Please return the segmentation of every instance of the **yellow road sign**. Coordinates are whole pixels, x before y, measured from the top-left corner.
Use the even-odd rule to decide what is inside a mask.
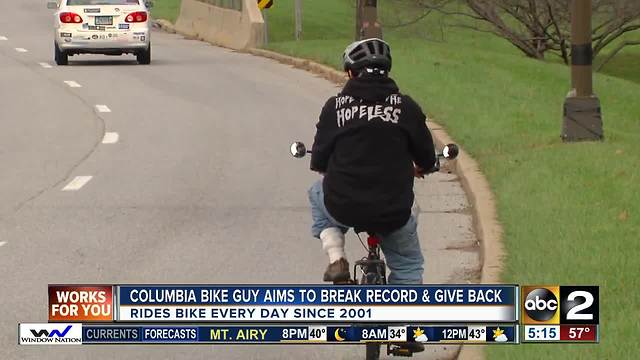
[[[258,6],[261,10],[266,8],[270,8],[273,4],[273,0],[258,0]]]

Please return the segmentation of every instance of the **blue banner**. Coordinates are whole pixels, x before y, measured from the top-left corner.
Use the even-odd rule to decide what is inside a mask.
[[[518,343],[517,332],[517,325],[512,324],[494,325],[296,325],[292,326],[276,325],[213,326],[207,325],[198,326],[194,325],[175,326],[163,325],[120,326],[118,325],[83,325],[82,334],[82,344],[176,344],[180,343],[201,344],[213,343],[280,344],[304,343],[323,344],[361,344],[371,342],[383,343],[408,341],[428,344],[437,343]]]
[[[141,342],[142,338],[141,335],[142,331],[142,327],[137,326],[133,327],[129,326],[83,326],[82,331],[83,343],[118,343]]]
[[[262,286],[251,285],[209,286],[165,285],[149,286],[145,285],[137,286],[122,285],[117,287],[118,294],[117,298],[120,305],[252,305],[256,306],[267,305],[431,305],[515,305],[516,286],[501,285],[497,286],[486,285],[474,286],[453,285],[447,286],[307,286],[276,285]]]

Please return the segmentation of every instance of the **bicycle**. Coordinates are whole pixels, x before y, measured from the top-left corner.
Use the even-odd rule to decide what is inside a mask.
[[[333,283],[337,285],[351,284],[364,285],[387,285],[386,268],[386,264],[381,255],[380,239],[376,234],[365,229],[354,228],[354,231],[362,244],[368,251],[367,255],[354,263],[353,279],[346,282]],[[387,343],[387,355],[395,356],[410,357],[416,352],[423,351],[424,347],[421,343],[411,342],[403,343]],[[443,148],[442,152],[437,154],[437,159],[443,158],[449,160],[453,160],[458,156],[459,150],[457,145],[453,144],[448,144]],[[381,343],[366,343],[366,360],[378,360],[380,357]],[[296,158],[301,158],[312,152],[301,142],[295,142],[291,145],[290,152]],[[366,247],[359,234],[366,232],[368,234]],[[430,172],[435,172],[439,171],[439,160],[436,167]]]

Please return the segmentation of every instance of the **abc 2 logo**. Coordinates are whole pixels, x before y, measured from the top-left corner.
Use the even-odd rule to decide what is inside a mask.
[[[599,286],[522,286],[521,298],[522,324],[529,325],[586,324],[599,324]]]

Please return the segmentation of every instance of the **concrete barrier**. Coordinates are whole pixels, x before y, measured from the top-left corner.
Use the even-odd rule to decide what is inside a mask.
[[[242,0],[242,10],[238,10],[219,7],[205,2],[194,0],[182,0],[181,9],[175,28],[181,34],[222,46],[238,50],[262,46],[264,39],[264,31],[265,27],[264,20],[255,0]]]

